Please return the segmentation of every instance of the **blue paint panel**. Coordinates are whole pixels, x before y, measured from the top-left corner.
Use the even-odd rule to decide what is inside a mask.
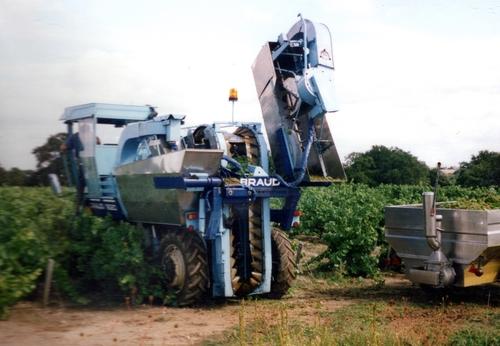
[[[200,178],[196,179],[188,178],[184,178],[184,183],[186,188],[207,188],[218,187],[222,185],[222,179],[214,177],[210,177],[206,178]]]
[[[207,239],[214,239],[219,231],[220,225],[220,220],[222,216],[222,199],[220,193],[220,189],[215,187],[212,191],[212,196],[210,215],[206,235]]]
[[[244,202],[248,203],[252,196],[252,190],[248,188],[244,187],[232,187],[228,188],[225,188],[223,194],[225,204],[226,203],[240,203]]]
[[[217,187],[222,185],[222,180],[219,178],[202,178],[198,179],[184,178],[180,176],[161,176],[153,178],[155,188],[160,189],[177,189],[200,188],[208,188]]]
[[[212,292],[213,296],[218,297],[226,297],[225,271],[223,258],[222,254],[225,250],[223,245],[224,239],[220,233],[212,242],[211,250],[212,254],[211,258],[213,259],[212,264]]]
[[[159,177],[154,177],[153,179],[155,188],[160,189],[185,189],[186,185],[185,185],[183,177],[168,177],[163,176]]]
[[[283,159],[275,163],[277,167],[279,164],[278,172],[283,172],[286,177],[293,177],[294,173],[294,168],[293,166],[291,153],[288,144],[287,140],[287,136],[285,133],[283,128],[280,128],[277,132],[277,138],[279,147],[280,157]]]

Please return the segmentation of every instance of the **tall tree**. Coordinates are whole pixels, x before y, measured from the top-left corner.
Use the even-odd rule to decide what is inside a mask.
[[[65,142],[67,135],[66,133],[58,133],[48,137],[45,144],[35,148],[32,152],[35,156],[37,160],[37,169],[33,174],[30,180],[30,185],[48,185],[48,174],[53,173],[57,175],[60,179],[64,180],[64,168],[62,160],[60,156],[60,146]]]
[[[0,163],[0,186],[3,185],[7,185],[7,172]]]
[[[351,181],[376,186],[380,184],[415,184],[428,183],[429,169],[426,164],[420,161],[410,153],[396,147],[388,148],[384,146],[373,146],[370,150],[364,153],[353,153],[348,156],[346,162],[346,172],[347,176]]]
[[[459,169],[456,173],[457,179],[456,178],[457,184],[464,186],[481,186],[485,187],[490,186],[500,186],[500,153],[491,151],[480,151],[477,155],[473,155],[470,162],[462,162]]]

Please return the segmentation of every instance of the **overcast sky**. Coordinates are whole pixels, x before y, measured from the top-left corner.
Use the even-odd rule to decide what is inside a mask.
[[[99,102],[158,106],[159,114],[175,113],[186,114],[188,125],[231,118],[231,106],[227,100],[229,87],[237,87],[240,99],[235,107],[236,120],[262,121],[250,66],[261,46],[292,26],[299,12],[309,19],[327,24],[332,32],[336,75],[336,86],[341,111],[328,116],[339,152],[343,158],[353,151],[365,151],[375,144],[401,147],[431,165],[441,160],[445,165],[456,165],[483,149],[500,151],[500,1],[447,1],[429,0],[409,1],[373,0],[201,1],[131,1],[75,0],[71,1],[31,0],[0,0],[0,164],[5,167],[34,168],[36,162],[30,150],[44,143],[47,137],[65,129],[58,119],[65,107],[82,103]]]

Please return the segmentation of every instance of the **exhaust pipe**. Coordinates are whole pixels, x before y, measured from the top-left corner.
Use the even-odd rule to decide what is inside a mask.
[[[456,275],[451,263],[441,249],[441,225],[442,215],[436,215],[436,201],[434,192],[424,192],[422,196],[423,202],[424,231],[428,246],[433,250],[426,262],[424,270],[413,268],[409,270],[409,276],[412,281],[430,285],[437,287],[444,287],[450,285],[454,282]]]
[[[441,247],[441,234],[438,229],[437,224],[441,222],[442,216],[440,215],[436,215],[435,201],[433,192],[424,192],[422,196],[423,198],[424,225],[425,236],[429,247],[434,251],[438,251]]]

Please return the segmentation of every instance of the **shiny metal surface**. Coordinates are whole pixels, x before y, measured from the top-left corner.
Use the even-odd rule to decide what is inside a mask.
[[[220,162],[223,152],[222,150],[206,149],[184,149],[186,150],[173,151],[163,155],[153,157],[143,160],[135,161],[115,168],[114,172],[115,176],[135,174],[179,174],[183,175],[193,173],[205,173],[209,175],[214,175],[220,167]]]
[[[424,192],[423,195],[424,224],[424,229],[429,247],[433,250],[438,250],[440,247],[440,233],[438,237],[438,232],[436,222],[437,217],[434,208],[434,192]]]
[[[196,210],[198,198],[198,193],[174,189],[155,189],[153,178],[160,175],[146,174],[135,174],[133,175],[122,175],[116,177],[122,201],[130,221],[139,222],[180,225],[185,223],[184,212],[190,210]]]
[[[500,246],[500,210],[490,210],[486,211],[438,208],[436,213],[442,215],[441,249],[457,272],[457,279],[454,285],[463,285],[463,269],[485,252],[488,248]],[[407,269],[416,268],[423,268],[432,251],[427,243],[425,235],[423,210],[421,206],[387,206],[385,210],[385,232],[386,240],[403,260]]]
[[[440,283],[439,277],[439,272],[423,270],[415,269],[411,269],[407,272],[407,276],[412,282],[436,286]]]
[[[316,116],[318,111],[322,114],[326,112],[337,110],[332,106],[325,106],[336,102],[325,101],[334,98],[333,79],[328,77],[328,83],[319,83],[306,84],[310,87],[314,87],[315,97],[319,103],[314,106],[307,103],[309,97],[300,95],[299,85],[302,78],[308,73],[306,68],[299,62],[294,67],[294,71],[286,72],[281,63],[280,52],[284,52],[287,46],[278,42],[269,42],[262,47],[252,67],[257,92],[262,111],[272,156],[276,167],[277,173],[283,176],[290,176],[290,171],[280,164],[289,154],[292,167],[297,168],[302,158],[302,145],[307,136],[308,130],[308,117],[314,118],[315,138],[307,164],[308,176],[306,180],[315,181],[317,177],[330,177],[334,179],[345,179],[344,171],[334,143],[328,123],[323,116]],[[289,40],[298,39],[303,34],[304,28],[301,23],[306,23],[307,31],[307,47],[310,51],[309,57],[311,66],[328,69],[329,72],[333,72],[333,63],[329,30],[323,25],[304,20],[294,25],[288,34]],[[283,63],[290,63],[290,57],[283,54]],[[280,131],[285,134],[285,139],[280,138]]]
[[[184,212],[191,210],[197,210],[199,192],[186,191],[179,189],[155,189],[154,177],[169,176],[186,176],[197,173],[204,173],[213,176],[219,168],[223,150],[197,149],[185,149],[187,150],[176,151],[127,164],[117,167],[114,172],[123,204],[131,221],[139,222],[181,225],[185,223]]]

